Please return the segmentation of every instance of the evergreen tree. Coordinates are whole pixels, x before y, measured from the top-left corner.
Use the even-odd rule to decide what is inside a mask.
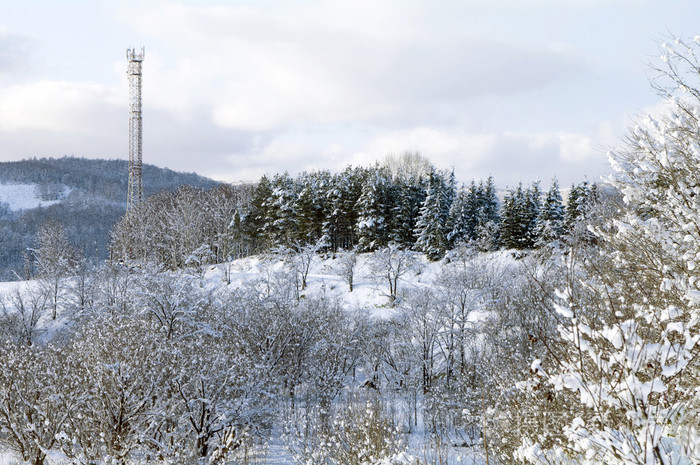
[[[451,247],[461,243],[477,241],[481,243],[488,243],[492,244],[489,249],[493,248],[498,241],[497,233],[499,221],[498,202],[493,178],[489,177],[486,182],[482,181],[477,184],[473,179],[468,189],[463,187],[456,194],[450,210],[449,231],[448,236]]]
[[[333,176],[329,182],[329,187],[325,190],[326,200],[326,212],[322,227],[322,234],[323,240],[333,252],[341,249],[350,250],[354,248],[356,241],[356,233],[355,228],[358,221],[358,205],[365,176],[365,169],[348,167],[342,172]]]
[[[526,211],[527,233],[526,248],[534,248],[538,240],[537,234],[538,228],[538,220],[540,213],[542,201],[541,200],[542,193],[539,185],[539,181],[535,181],[526,192]]]
[[[266,219],[268,218],[268,203],[272,195],[272,187],[269,178],[265,175],[263,175],[253,190],[249,209],[243,220],[243,228],[245,233],[250,239],[253,250],[259,250],[264,247],[269,247],[270,245],[266,240],[264,232]]]
[[[532,248],[535,243],[535,229],[539,212],[539,202],[540,192],[536,182],[531,189],[524,190],[521,182],[516,190],[509,190],[504,198],[500,234],[501,242],[505,248],[520,249],[525,249]]]
[[[384,170],[378,168],[374,168],[369,172],[366,180],[363,185],[357,207],[359,208],[356,230],[357,230],[358,245],[361,251],[372,251],[384,246],[388,243],[388,228],[386,214],[387,210],[386,197],[386,192],[388,180]]]
[[[416,245],[417,249],[427,255],[429,259],[436,260],[442,257],[448,248],[448,223],[451,201],[454,196],[454,189],[453,184],[437,171],[432,170],[429,175],[426,197],[420,212],[420,216],[417,222],[416,229],[417,240]]]
[[[447,238],[451,247],[468,242],[471,238],[472,229],[471,228],[471,220],[470,213],[472,213],[469,202],[470,198],[470,192],[462,186],[457,193],[450,209]],[[472,181],[472,187],[475,185]]]
[[[302,244],[315,243],[322,237],[322,227],[325,213],[327,209],[327,200],[326,191],[330,185],[330,173],[321,171],[323,172],[306,173],[302,173],[296,182],[299,193],[295,202],[296,222],[297,226],[296,239]]]
[[[295,241],[297,232],[296,191],[296,185],[287,172],[273,176],[271,183],[272,192],[269,198],[265,203],[266,209],[266,215],[263,228],[265,237],[270,246],[291,246]]]
[[[484,225],[490,222],[497,223],[499,222],[499,202],[497,196],[495,184],[492,176],[490,176],[484,185],[482,181],[479,184],[479,190],[481,197],[480,206],[481,210],[479,216],[481,225]]]
[[[496,248],[500,241],[500,236],[499,232],[500,226],[499,203],[493,178],[491,175],[484,184],[481,180],[478,187],[479,201],[479,210],[477,228],[475,233],[476,239],[479,243],[481,248],[485,250],[492,250]]]
[[[538,217],[537,222],[536,233],[537,241],[536,245],[544,245],[560,239],[564,231],[564,211],[561,194],[559,188],[558,182],[555,178],[547,193]]]
[[[425,193],[418,180],[411,178],[406,181],[401,179],[396,179],[391,187],[391,191],[390,202],[391,206],[390,225],[390,240],[405,248],[411,248],[416,241],[415,230],[416,224],[420,213],[420,209],[425,199]]]
[[[597,201],[598,195],[596,184],[590,184],[587,180],[577,185],[572,185],[569,194],[565,211],[565,222],[566,230],[570,232],[575,228],[576,223],[585,218],[588,211]]]

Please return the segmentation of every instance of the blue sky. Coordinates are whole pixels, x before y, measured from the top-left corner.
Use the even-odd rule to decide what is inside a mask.
[[[657,107],[659,100],[649,85],[648,63],[658,63],[659,43],[673,35],[691,39],[699,33],[700,1],[593,0],[387,1],[0,1],[0,160],[69,155],[105,158],[128,158],[128,109],[125,48],[144,46],[144,162],[230,181],[251,181],[266,173],[320,169],[340,170],[348,164],[365,165],[403,151],[419,151],[442,168],[454,167],[457,178],[465,182],[493,175],[501,188],[539,179],[546,185],[556,175],[564,186],[587,178],[594,180],[607,171],[606,149],[619,144],[634,116]]]

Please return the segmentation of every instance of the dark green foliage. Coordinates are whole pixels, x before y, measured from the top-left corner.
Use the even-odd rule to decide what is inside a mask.
[[[585,217],[590,208],[597,202],[598,194],[597,185],[585,181],[577,185],[572,185],[568,198],[565,214],[565,223],[567,231],[572,231],[577,221]]]
[[[521,182],[517,189],[508,191],[504,197],[503,206],[501,214],[500,240],[503,247],[511,249],[530,249],[534,247],[537,241],[536,233],[537,221],[539,214],[541,193],[538,183],[533,183],[532,187],[524,190]]]
[[[244,215],[243,226],[243,232],[250,240],[254,251],[260,250],[270,246],[264,239],[264,228],[266,219],[268,215],[268,202],[272,194],[272,189],[270,181],[268,177],[263,175],[253,190],[249,207]]]
[[[327,196],[327,190],[332,187],[332,175],[327,171],[317,171],[319,172],[303,173],[296,182],[299,183],[298,193],[294,207],[295,213],[297,217],[297,228],[296,241],[301,244],[312,243],[317,243],[321,238],[323,234],[322,229],[323,222],[329,208]]]
[[[355,227],[357,223],[358,213],[357,205],[360,197],[363,183],[366,176],[366,169],[347,167],[343,172],[333,175],[329,186],[325,191],[327,208],[325,217],[322,223],[323,241],[330,250],[335,252],[340,249],[350,250],[356,245],[356,234]]]
[[[274,175],[271,183],[272,193],[266,202],[267,212],[263,229],[263,235],[270,244],[286,246],[294,245],[297,233],[298,221],[296,207],[296,201],[299,191],[299,185],[286,173]]]
[[[558,181],[554,179],[550,188],[546,195],[538,217],[536,229],[537,245],[545,245],[554,241],[560,240],[564,233],[564,208],[562,204],[562,198],[559,188]]]
[[[390,191],[393,205],[390,217],[390,222],[389,233],[391,241],[405,248],[411,248],[415,243],[417,238],[415,234],[415,229],[420,213],[421,206],[425,200],[425,190],[420,184],[420,180],[409,179],[409,181],[397,180]]]
[[[358,200],[358,218],[356,228],[359,247],[361,251],[372,251],[384,246],[389,242],[389,217],[391,209],[389,193],[390,179],[388,173],[377,166],[368,172],[367,178],[363,184],[361,194]]]
[[[146,222],[135,229],[144,232],[131,242],[129,256],[164,255],[166,250],[178,250],[178,258],[167,266],[181,266],[186,260],[218,262],[283,246],[295,248],[314,243],[328,251],[358,249],[369,251],[394,243],[403,248],[415,248],[426,253],[432,259],[438,259],[449,249],[460,244],[471,244],[482,250],[492,250],[499,246],[523,249],[539,247],[561,236],[561,197],[554,185],[541,204],[541,193],[537,182],[528,189],[519,188],[508,192],[501,210],[492,177],[456,191],[453,172],[439,172],[425,164],[421,169],[406,169],[400,162],[395,171],[383,166],[348,168],[336,175],[326,171],[306,172],[294,178],[287,173],[261,177],[257,185],[215,190],[208,194],[193,194],[197,201],[185,201],[181,191],[175,204],[167,203],[174,199],[166,195],[152,201],[148,213],[157,217],[166,231],[176,223],[187,224],[188,237],[180,237],[178,245],[171,244],[177,234],[158,238],[158,244],[147,245],[154,232],[144,229]],[[13,163],[0,163],[0,182],[34,183],[43,199],[61,201],[50,207],[14,212],[6,205],[0,206],[0,279],[15,279],[27,276],[26,258],[39,224],[48,219],[61,219],[71,243],[89,260],[108,258],[109,232],[123,214],[128,180],[126,160],[87,160],[70,157],[61,159],[36,159]],[[187,183],[206,189],[218,184],[193,174],[181,174],[144,164],[144,186],[147,194],[160,189],[170,190]],[[583,183],[572,188],[564,219],[569,231],[596,198],[596,186]],[[164,212],[174,212],[169,219],[162,218]]]
[[[451,246],[476,241],[488,241],[494,243],[498,242],[498,237],[486,237],[486,235],[493,236],[499,222],[498,210],[499,206],[495,188],[492,176],[486,182],[480,181],[477,186],[475,181],[471,182],[469,188],[462,187],[456,195],[451,207],[448,225],[448,238]]]
[[[454,179],[433,170],[429,174],[427,191],[425,200],[421,208],[415,231],[417,237],[416,248],[427,255],[429,259],[434,260],[441,258],[449,247],[448,240],[448,222],[452,200],[454,196]]]

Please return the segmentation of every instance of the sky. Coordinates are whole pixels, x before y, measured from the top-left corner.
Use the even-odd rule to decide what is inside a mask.
[[[69,156],[128,159],[128,90],[126,49],[146,47],[143,68],[143,162],[231,182],[258,180],[262,174],[325,169],[338,172],[348,165],[367,166],[392,155],[418,151],[441,169],[454,169],[457,180],[467,182],[492,176],[501,189],[540,179],[546,188],[555,176],[563,187],[586,180],[596,181],[608,172],[607,150],[619,146],[634,119],[658,106],[659,98],[650,86],[649,64],[659,65],[659,43],[675,36],[691,39],[700,32],[700,3],[696,0],[376,0],[120,1],[0,0],[0,161]]]

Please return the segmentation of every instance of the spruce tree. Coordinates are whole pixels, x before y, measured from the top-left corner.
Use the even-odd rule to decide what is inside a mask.
[[[268,216],[268,203],[272,193],[271,182],[267,176],[263,175],[253,190],[249,209],[245,215],[242,226],[245,234],[249,239],[252,246],[253,250],[260,250],[270,246],[264,233],[265,222]]]
[[[297,187],[287,172],[273,176],[271,183],[271,187],[272,191],[270,197],[264,204],[267,208],[264,226],[264,234],[269,243],[272,247],[281,246],[291,246],[294,242],[296,238],[297,224],[297,215],[295,202],[297,197],[296,188]]]
[[[577,185],[572,185],[569,194],[565,211],[565,222],[566,230],[570,232],[574,229],[576,223],[584,219],[589,209],[594,205],[597,200],[597,187],[594,183],[590,185],[588,181],[584,181]]]
[[[541,190],[539,185],[539,181],[535,181],[526,192],[526,216],[525,220],[527,224],[527,234],[525,248],[534,248],[538,240],[537,231],[538,233],[538,219],[540,214],[541,204]]]
[[[392,195],[390,197],[391,201],[390,230],[390,240],[398,244],[403,248],[411,248],[416,241],[415,230],[416,224],[420,213],[420,209],[425,198],[425,193],[418,181],[411,178],[407,180],[397,178],[391,188]]]
[[[358,222],[359,210],[358,206],[363,184],[366,177],[366,169],[347,167],[344,171],[332,177],[329,182],[329,186],[326,190],[326,210],[322,227],[323,241],[327,243],[331,250],[335,252],[340,249],[351,250],[356,244],[356,226]]]
[[[504,198],[500,234],[501,242],[505,248],[520,249],[525,249],[532,248],[534,244],[536,220],[539,209],[539,189],[534,184],[532,189],[524,190],[521,182],[516,190],[509,190]]]
[[[450,209],[447,238],[451,249],[460,244],[467,243],[471,238],[471,230],[470,226],[471,222],[469,203],[470,192],[463,185],[457,193]],[[472,186],[475,184],[472,181]]]
[[[387,220],[386,216],[387,206],[385,202],[386,198],[387,178],[383,169],[375,168],[368,173],[368,177],[362,186],[361,194],[358,200],[357,206],[359,210],[356,228],[358,241],[358,246],[361,251],[372,251],[387,244],[388,240]]]
[[[546,195],[537,220],[536,234],[537,240],[536,245],[539,246],[549,244],[560,239],[564,232],[564,211],[561,194],[559,188],[558,182],[555,178]]]
[[[482,181],[479,184],[479,190],[481,197],[480,206],[481,210],[480,215],[480,222],[482,226],[490,222],[495,223],[499,223],[499,202],[497,196],[495,184],[492,176],[490,176],[484,185]]]
[[[296,182],[299,193],[296,198],[295,205],[297,232],[296,231],[297,241],[301,244],[315,243],[322,237],[322,227],[327,209],[327,200],[326,192],[330,185],[330,173],[323,171],[309,173],[302,173],[299,177]]]
[[[500,227],[499,204],[494,181],[491,175],[485,183],[481,180],[478,185],[479,205],[478,221],[475,233],[475,238],[483,250],[492,250],[499,246],[500,240],[500,235],[499,231]]]
[[[442,257],[448,248],[447,229],[451,200],[454,196],[453,184],[446,180],[439,172],[432,170],[429,175],[427,192],[416,227],[416,233],[417,237],[416,246],[418,250],[426,254],[430,260],[436,260]]]

